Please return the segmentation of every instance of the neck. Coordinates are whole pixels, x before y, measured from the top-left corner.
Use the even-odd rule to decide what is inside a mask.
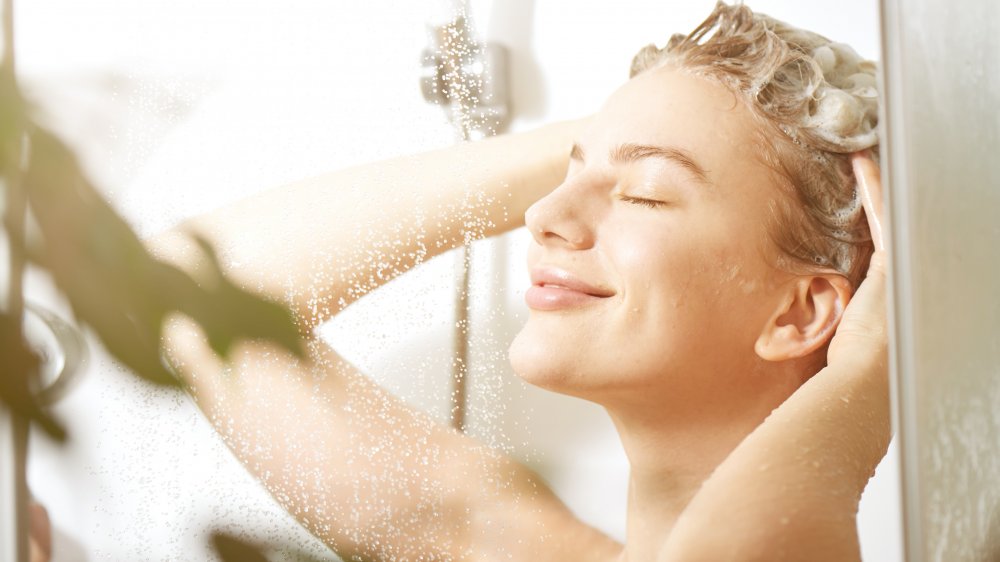
[[[606,407],[617,428],[631,466],[627,515],[626,544],[622,560],[630,562],[654,561],[664,546],[679,517],[699,489],[702,483],[728,455],[787,395],[786,391],[752,404],[742,404],[746,409],[714,408],[706,404],[685,411],[681,408],[665,408],[662,400],[643,405],[631,404]]]

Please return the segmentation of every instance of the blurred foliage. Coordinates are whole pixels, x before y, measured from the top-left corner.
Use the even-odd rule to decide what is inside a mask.
[[[0,400],[7,404],[13,412],[38,424],[51,436],[58,441],[65,441],[66,432],[62,424],[55,420],[36,400],[29,383],[31,377],[23,375],[37,372],[40,364],[40,358],[26,343],[14,318],[8,314],[0,313],[0,349],[3,359],[3,374],[0,378]]]
[[[267,562],[267,558],[260,552],[260,547],[250,544],[230,535],[218,532],[213,534],[211,540],[213,548],[224,562]]]
[[[241,339],[267,339],[302,357],[305,350],[290,310],[238,288],[224,275],[210,246],[204,240],[197,240],[205,258],[197,281],[181,270],[154,258],[129,226],[102,197],[84,173],[72,150],[52,133],[35,124],[15,81],[12,49],[5,49],[0,68],[0,174],[3,190],[4,232],[9,243],[11,269],[2,268],[10,287],[21,287],[21,265],[25,259],[48,271],[70,304],[77,323],[90,327],[111,354],[138,376],[157,385],[180,386],[160,356],[163,321],[174,310],[192,318],[202,327],[213,349],[224,358]],[[0,376],[0,402],[16,414],[25,417],[59,442],[66,441],[73,421],[58,422],[39,401],[35,389],[42,359],[25,340],[20,315],[24,302],[12,303],[6,313],[0,312],[0,356],[3,360]],[[225,561],[266,560],[257,547],[225,535],[213,535],[213,545]],[[27,248],[23,227],[29,214],[37,224],[39,237]],[[4,2],[5,28],[9,33],[10,1]],[[20,290],[10,292],[16,302],[21,299]]]
[[[191,317],[202,326],[213,349],[224,358],[236,340],[248,338],[268,338],[301,357],[303,351],[291,313],[281,305],[263,300],[234,285],[223,275],[207,242],[199,242],[207,257],[205,271],[199,271],[200,284],[179,269],[154,259],[126,222],[102,199],[92,184],[87,181],[71,151],[51,133],[36,127],[28,134],[31,157],[23,178],[30,206],[44,239],[42,248],[30,248],[29,259],[48,270],[71,303],[76,318],[90,326],[114,356],[139,375],[157,384],[172,385],[178,384],[160,358],[160,344],[163,323],[169,312],[178,311]]]
[[[251,543],[227,533],[216,532],[212,534],[211,543],[215,551],[223,562],[265,562],[269,560],[261,553],[269,548],[265,545]],[[281,548],[281,559],[297,562],[322,562],[322,560],[295,549]],[[351,562],[366,562],[360,558],[351,557]]]
[[[26,252],[32,262],[48,271],[70,303],[76,320],[90,327],[113,356],[139,376],[158,385],[177,386],[178,382],[161,359],[160,349],[163,321],[173,310],[188,315],[202,326],[213,349],[224,358],[237,340],[263,337],[302,357],[303,348],[292,314],[279,304],[267,301],[234,285],[223,274],[210,247],[203,240],[199,242],[207,258],[198,282],[177,268],[154,258],[127,224],[102,197],[85,176],[72,151],[53,134],[25,119],[28,157],[21,179],[29,210],[40,230],[40,241],[31,247],[11,250]],[[14,399],[31,402],[31,398],[15,389],[27,387],[27,381],[4,381],[2,398],[16,411],[25,412],[55,438],[59,433],[51,421],[40,415],[41,409],[36,405],[13,404]],[[16,355],[13,339],[4,341],[3,356]],[[6,369],[5,378],[28,376],[29,371]],[[4,162],[4,174],[10,170],[10,160]],[[8,190],[19,186],[6,184]]]

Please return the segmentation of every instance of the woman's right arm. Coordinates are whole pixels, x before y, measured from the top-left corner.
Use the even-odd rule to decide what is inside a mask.
[[[769,561],[861,562],[856,518],[861,495],[888,448],[891,436],[888,366],[888,341],[886,283],[886,253],[882,237],[882,190],[879,169],[869,155],[858,153],[851,157],[875,248],[866,277],[850,300],[827,352],[828,365],[809,379],[738,445],[707,479],[678,520],[659,561]]]
[[[533,472],[433,420],[386,393],[322,342],[308,337],[309,356],[301,361],[264,342],[243,342],[225,362],[213,354],[196,325],[183,318],[173,318],[165,332],[166,353],[190,392],[231,448],[288,511],[343,556],[358,554],[370,559],[462,559],[606,560],[616,553],[617,544],[576,520]],[[294,310],[304,333],[366,293],[423,260],[461,244],[468,237],[490,236],[521,225],[525,208],[554,187],[564,175],[575,122],[344,171],[266,193],[192,221],[152,242],[154,252],[198,276],[197,251],[185,230],[194,231],[216,247],[224,269],[239,285],[285,303]]]
[[[526,208],[553,189],[564,178],[570,147],[581,120],[553,124],[525,133],[506,135],[339,171],[266,192],[190,220],[158,238],[154,244],[159,254],[190,268],[198,250],[188,233],[195,233],[209,241],[223,258],[223,270],[239,284],[290,306],[306,333],[363,295],[419,263],[470,240],[498,234],[523,225]]]

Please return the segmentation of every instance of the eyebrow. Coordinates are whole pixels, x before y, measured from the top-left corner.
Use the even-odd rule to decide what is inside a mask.
[[[700,181],[706,184],[711,184],[706,169],[698,164],[688,152],[682,149],[674,147],[666,147],[629,143],[625,143],[613,147],[609,153],[609,159],[614,164],[624,164],[647,158],[661,158],[672,162],[691,172]],[[584,151],[578,144],[574,143],[570,155],[571,159],[584,160]]]

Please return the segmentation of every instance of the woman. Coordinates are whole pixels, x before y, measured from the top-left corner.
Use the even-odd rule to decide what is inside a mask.
[[[382,391],[322,342],[310,340],[308,360],[298,360],[262,342],[243,343],[225,363],[211,353],[196,325],[176,317],[167,328],[165,346],[177,373],[238,456],[306,527],[345,557],[385,560],[858,560],[855,515],[861,491],[889,443],[883,256],[878,228],[878,168],[865,149],[875,148],[872,68],[844,47],[736,6],[721,5],[689,37],[676,36],[663,51],[647,47],[633,61],[633,76],[592,118],[337,173],[276,190],[200,218],[152,242],[156,252],[198,275],[200,255],[189,233],[205,237],[218,247],[228,273],[245,286],[284,301],[294,310],[305,333],[397,274],[472,237],[495,235],[525,224],[535,240],[528,254],[532,285],[526,295],[531,317],[510,348],[514,371],[533,384],[597,402],[607,409],[618,429],[631,464],[627,535],[624,546],[576,519],[534,473],[508,458],[430,420]]]

